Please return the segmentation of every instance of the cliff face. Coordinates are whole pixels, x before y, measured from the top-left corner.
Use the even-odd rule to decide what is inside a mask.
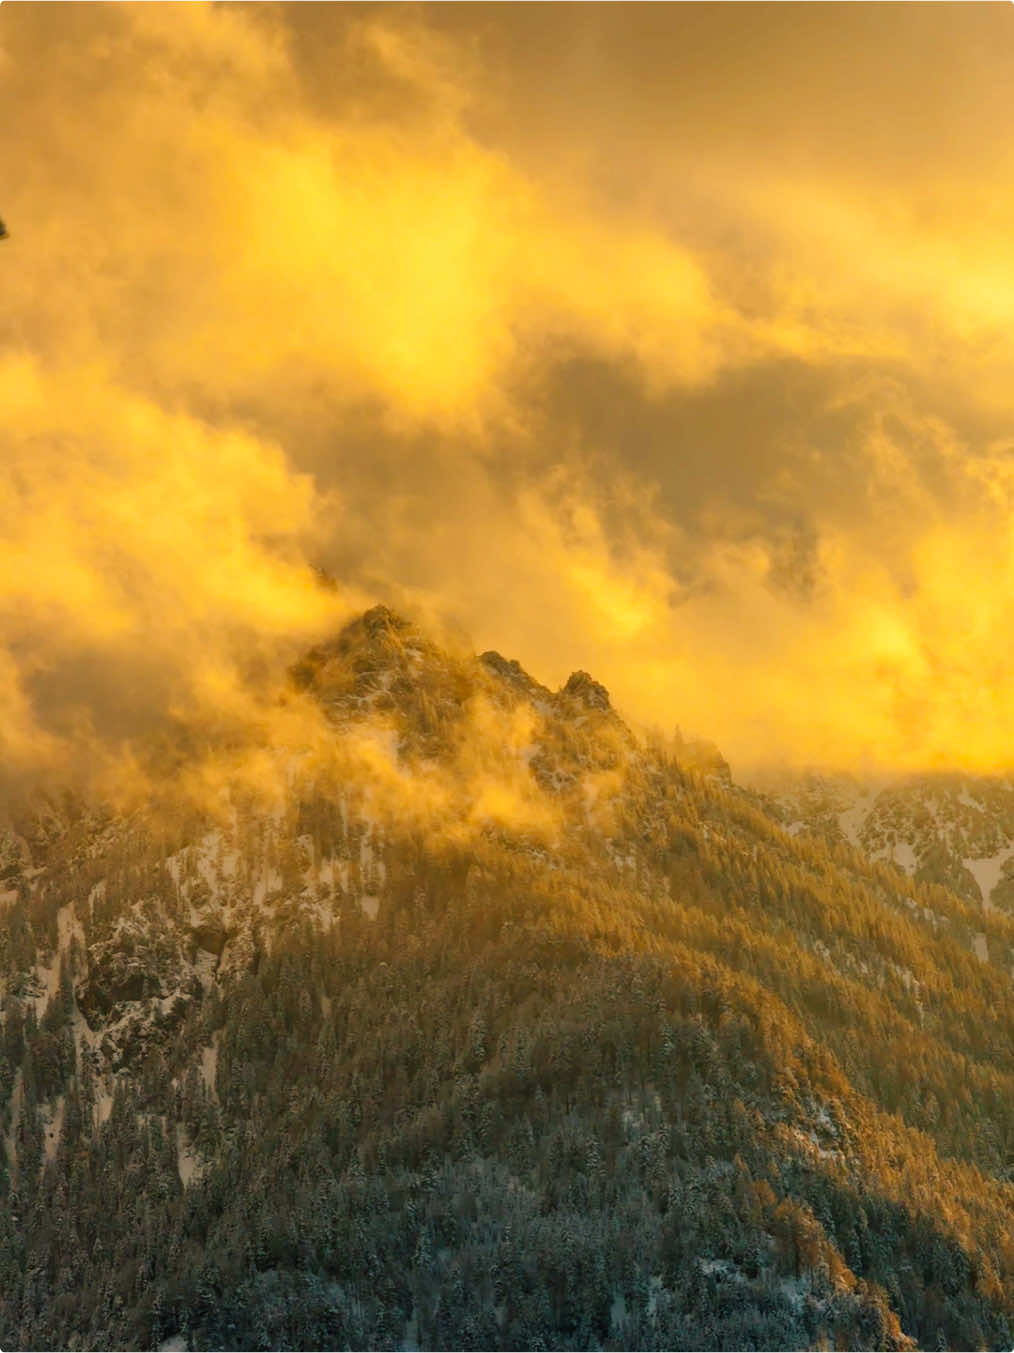
[[[792,815],[789,802],[738,788],[713,747],[640,744],[592,677],[577,671],[555,694],[499,654],[451,655],[386,608],[375,608],[298,664],[280,697],[321,714],[303,748],[262,749],[271,793],[236,784],[210,807],[139,812],[128,818],[67,801],[18,806],[1,843],[3,1019],[0,1071],[4,1164],[0,1192],[0,1345],[26,1347],[609,1347],[1009,1346],[1014,1297],[1010,1160],[1014,1154],[1014,924],[1003,911],[875,860],[851,843],[841,820],[854,806],[843,788]],[[887,821],[887,802],[853,834]]]

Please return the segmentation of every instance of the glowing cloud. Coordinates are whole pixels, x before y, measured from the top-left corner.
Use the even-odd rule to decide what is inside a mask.
[[[130,766],[134,738],[172,720],[218,721],[286,739],[265,710],[268,674],[378,595],[428,611],[557,683],[575,666],[594,670],[633,718],[704,732],[736,759],[991,767],[1010,763],[1014,714],[1005,638],[1010,622],[1012,229],[1006,10],[829,6],[798,27],[767,6],[750,16],[675,6],[618,19],[608,7],[295,8],[194,6],[4,7],[0,20],[0,148],[9,239],[0,258],[0,710],[6,765],[44,772],[85,759]],[[524,780],[476,790],[475,813],[524,815]],[[337,592],[319,586],[313,563],[337,577]]]

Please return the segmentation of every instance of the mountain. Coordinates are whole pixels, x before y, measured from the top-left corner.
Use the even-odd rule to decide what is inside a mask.
[[[947,773],[909,775],[888,782],[814,772],[793,775],[783,772],[757,781],[771,794],[773,814],[791,831],[817,832],[832,841],[847,840],[874,859],[892,861],[916,879],[939,884],[984,908],[1014,908],[1014,777]]]
[[[801,817],[786,796],[736,785],[718,751],[702,744],[636,738],[593,677],[578,671],[553,692],[500,654],[450,651],[380,606],[298,661],[267,714],[262,746],[223,747],[154,803],[125,812],[56,792],[9,805],[0,843],[2,1023],[0,1046],[0,1346],[26,1348],[934,1348],[1009,1347],[1014,1326],[1014,922],[994,890],[994,906],[857,849],[842,822],[859,800],[829,782]],[[908,818],[888,800],[846,820],[875,852]],[[962,860],[999,853],[999,835],[946,836]]]

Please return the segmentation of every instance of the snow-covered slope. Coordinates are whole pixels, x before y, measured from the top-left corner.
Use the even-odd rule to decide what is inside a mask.
[[[919,880],[941,884],[960,896],[988,907],[1014,908],[1014,776],[989,777],[955,773],[913,775],[890,781],[809,772],[794,776],[785,772],[758,779],[757,787],[770,796],[773,810],[790,832],[811,831],[831,840],[845,840],[875,860],[890,861]]]

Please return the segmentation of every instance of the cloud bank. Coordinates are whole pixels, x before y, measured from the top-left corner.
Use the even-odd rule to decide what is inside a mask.
[[[1010,7],[816,7],[790,25],[780,7],[645,7],[623,19],[614,7],[153,6],[5,6],[0,14],[0,157],[7,240],[0,248],[0,736],[5,778],[129,764],[138,738],[186,720],[246,729],[263,724],[271,680],[302,649],[378,598],[454,623],[556,685],[578,666],[595,672],[631,719],[713,736],[736,765],[780,761],[889,768],[1010,766],[1014,697],[1006,642],[1014,597],[1011,230]]]

